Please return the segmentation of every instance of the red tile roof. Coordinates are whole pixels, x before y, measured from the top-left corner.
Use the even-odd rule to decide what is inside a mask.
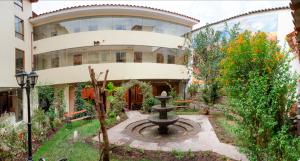
[[[133,5],[121,4],[95,4],[93,5],[85,5],[75,6],[64,8],[57,10],[52,11],[43,13],[38,15],[34,17],[31,18],[33,18],[45,15],[52,13],[58,12],[71,9],[78,8],[92,7],[99,6],[108,6],[125,7],[134,7],[148,9],[152,9],[152,10],[164,12],[180,16],[199,22],[201,21],[197,19],[192,17],[181,14],[174,12],[169,11],[161,9],[155,8],[144,6]]]
[[[244,16],[246,16],[257,13],[266,12],[279,10],[290,9],[290,7],[288,6],[282,6],[284,7],[279,7],[271,8],[256,10],[241,14],[231,17],[221,20],[205,25],[193,30],[192,32],[199,30],[206,27],[214,25],[225,22],[229,20],[230,20]]]
[[[38,0],[30,0],[31,4],[32,3],[38,2]]]

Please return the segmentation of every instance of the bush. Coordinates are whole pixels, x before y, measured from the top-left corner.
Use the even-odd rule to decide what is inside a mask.
[[[194,96],[195,96],[199,89],[199,85],[196,84],[192,84],[188,87],[188,91],[191,97]]]
[[[250,160],[267,161],[287,161],[298,160],[300,157],[300,139],[292,136],[289,130],[291,125],[288,114],[296,99],[296,77],[290,73],[290,68],[288,59],[277,45],[277,42],[268,40],[266,34],[261,32],[253,34],[247,31],[239,35],[224,48],[225,56],[221,63],[222,70],[221,71],[222,76],[221,80],[230,99],[230,106],[228,110],[231,112],[232,116],[237,123],[237,127],[236,131],[243,151],[247,154]]]
[[[57,112],[57,116],[59,119],[63,119],[66,107],[64,92],[64,91],[65,90],[61,89],[56,93],[55,98],[55,108]]]
[[[40,142],[45,140],[47,136],[47,134],[51,127],[50,125],[50,121],[48,117],[42,109],[37,109],[33,111],[32,125],[32,129],[33,139],[36,140]]]
[[[48,111],[48,109],[49,109],[51,105],[53,105],[55,99],[54,92],[54,88],[51,86],[46,85],[44,86],[37,86],[39,102],[39,108],[40,106],[43,110]]]
[[[25,140],[24,131],[18,130],[18,128],[13,126],[13,125],[6,123],[0,122],[0,156],[1,160],[11,160],[16,157],[16,155],[22,152],[25,152]]]
[[[55,127],[54,125],[54,121],[57,115],[56,116],[55,110],[53,106],[51,106],[49,110],[46,114],[49,120],[49,123],[52,130],[54,131]]]
[[[157,99],[153,97],[150,97],[148,98],[143,101],[143,111],[147,112],[151,112],[151,107],[160,103],[158,99],[157,101]]]
[[[117,114],[121,113],[126,104],[124,97],[125,89],[124,87],[116,87],[114,91],[114,94],[112,98],[111,96],[111,110]]]

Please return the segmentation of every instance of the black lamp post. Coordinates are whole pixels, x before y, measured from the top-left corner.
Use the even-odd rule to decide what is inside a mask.
[[[31,71],[29,74],[24,71],[20,72],[15,75],[18,85],[23,89],[24,87],[26,90],[27,97],[28,113],[28,124],[27,122],[28,128],[28,161],[32,161],[32,147],[31,130],[31,122],[30,105],[30,92],[31,88],[34,88],[35,84],[36,86],[38,76],[35,71]]]

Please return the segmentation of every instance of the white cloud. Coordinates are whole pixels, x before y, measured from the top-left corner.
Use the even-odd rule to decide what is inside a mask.
[[[256,1],[245,1],[247,0],[239,1],[227,1],[223,0],[217,1],[87,1],[89,0],[81,1],[53,1],[41,0],[38,2],[33,4],[33,11],[39,14],[67,7],[82,5],[99,4],[127,4],[145,6],[153,7],[175,12],[179,13],[199,19],[200,23],[196,27],[200,26],[230,17],[243,13],[255,10],[289,5],[289,1]]]

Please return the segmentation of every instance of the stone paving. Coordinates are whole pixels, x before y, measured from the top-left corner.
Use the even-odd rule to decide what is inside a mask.
[[[176,140],[176,142],[149,142],[138,140],[132,138],[128,135],[124,133],[124,130],[130,123],[144,119],[145,119],[150,115],[144,115],[137,111],[130,111],[126,112],[128,119],[113,127],[108,130],[109,142],[118,145],[123,145],[125,144],[130,146],[130,147],[143,149],[146,150],[153,150],[170,151],[174,150],[187,151],[189,150],[194,151],[212,151],[228,157],[233,159],[246,161],[247,160],[246,156],[240,153],[235,146],[229,144],[221,143],[217,137],[212,126],[208,120],[207,116],[203,115],[181,115],[178,117],[189,119],[194,121],[200,124],[201,128],[200,132],[196,134],[196,137],[191,137],[186,139]],[[98,141],[98,137],[94,137],[93,140]]]

